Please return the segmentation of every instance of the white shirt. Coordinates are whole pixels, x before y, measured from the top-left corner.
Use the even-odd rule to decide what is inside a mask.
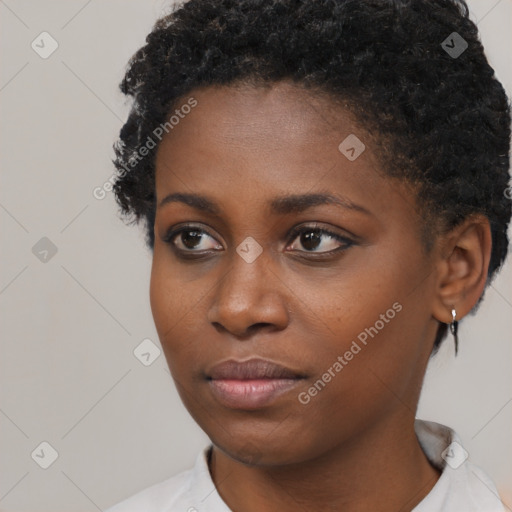
[[[414,508],[411,512],[506,512],[493,483],[483,470],[470,462],[458,436],[451,428],[437,423],[415,419],[415,431],[421,446],[430,463],[442,472],[440,477],[428,495]],[[218,493],[209,473],[207,461],[208,446],[199,453],[193,468],[145,489],[105,511],[111,512],[232,512]]]

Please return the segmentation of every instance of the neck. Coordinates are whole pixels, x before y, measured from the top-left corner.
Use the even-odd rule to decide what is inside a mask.
[[[420,446],[414,430],[414,417],[409,416],[381,422],[314,459],[284,466],[249,466],[239,462],[214,447],[212,453],[210,472],[220,495],[229,507],[236,512],[297,511],[297,508],[307,510],[342,510],[346,512],[359,512],[376,509],[382,512],[409,512],[428,494],[439,478],[440,472],[430,465]]]

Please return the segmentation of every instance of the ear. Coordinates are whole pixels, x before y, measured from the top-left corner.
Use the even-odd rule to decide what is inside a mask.
[[[492,239],[489,221],[485,216],[478,214],[470,217],[441,237],[439,248],[440,248],[437,265],[438,270],[433,315],[438,321],[449,324],[452,320],[451,310],[455,308],[458,321],[471,311],[483,292],[486,284],[492,245]]]

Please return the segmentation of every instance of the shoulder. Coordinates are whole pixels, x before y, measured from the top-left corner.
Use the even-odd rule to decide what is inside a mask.
[[[207,458],[212,446],[211,444],[201,450],[196,459],[194,467],[143,490],[109,508],[104,512],[169,512],[173,511],[188,512],[196,512],[200,510],[204,512],[230,512],[230,510],[219,495],[209,472]]]
[[[461,487],[461,492],[466,491],[470,497],[469,501],[477,507],[477,510],[481,510],[487,512],[505,512],[505,508],[498,491],[494,483],[488,474],[480,467],[466,460],[466,465],[467,483],[465,487]]]
[[[190,469],[149,487],[139,492],[109,508],[105,512],[162,512],[168,510],[178,502],[189,492],[191,482],[192,470]]]

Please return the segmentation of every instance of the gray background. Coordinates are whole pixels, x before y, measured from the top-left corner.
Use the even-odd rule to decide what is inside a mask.
[[[110,192],[104,200],[96,200],[91,192],[112,176],[112,146],[129,108],[117,88],[126,63],[169,4],[161,0],[52,0],[40,1],[0,0],[1,46],[0,95],[2,182],[0,193],[0,217],[2,237],[2,262],[0,280],[1,322],[0,401],[0,510],[12,512],[60,511],[75,512],[102,510],[139,490],[191,466],[208,437],[194,424],[178,398],[162,354],[146,367],[133,354],[134,349],[147,337],[159,346],[149,306],[150,253],[145,249],[142,229],[123,225]],[[512,271],[510,261],[489,290],[477,317],[468,317],[460,327],[461,351],[455,360],[451,338],[429,366],[417,417],[447,424],[458,432],[471,459],[490,474],[506,501],[512,508],[512,370]],[[477,21],[490,62],[510,95],[512,89],[511,40],[512,0],[471,0],[472,19]],[[44,30],[50,33],[60,46],[44,60],[30,46]],[[39,467],[51,454],[38,446],[45,440],[58,452],[58,458],[47,470]],[[37,252],[45,236],[57,247],[57,254]]]

